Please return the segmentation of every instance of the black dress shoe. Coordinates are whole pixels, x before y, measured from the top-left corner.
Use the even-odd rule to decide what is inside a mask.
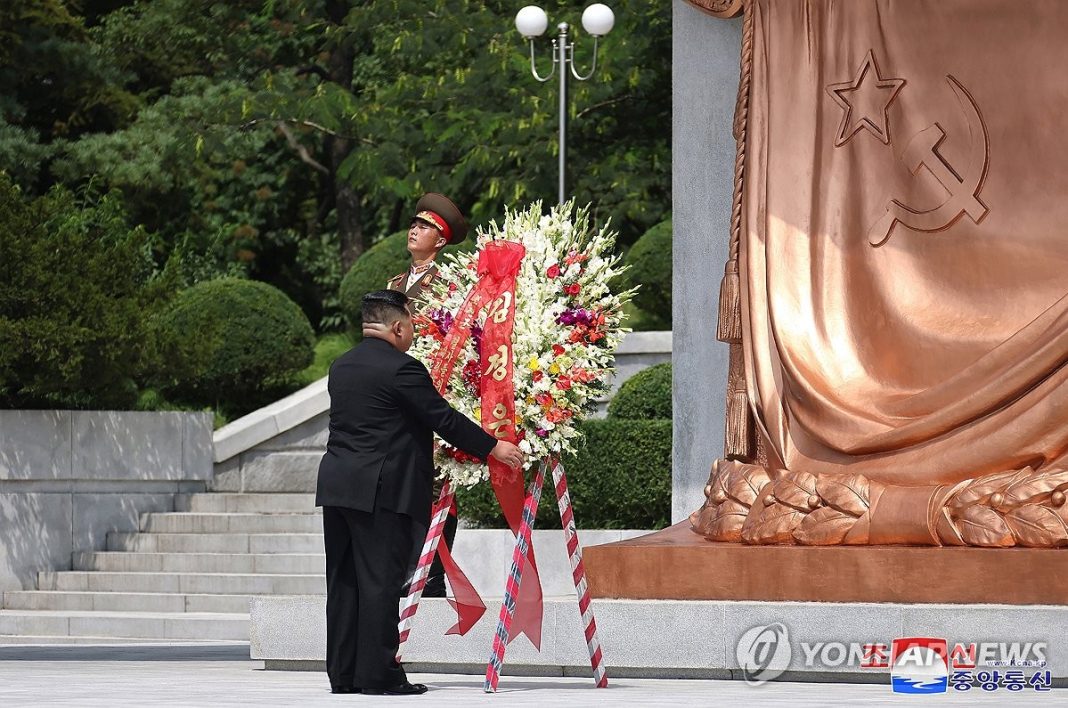
[[[349,694],[360,693],[361,689],[357,687],[353,686],[331,686],[331,694]]]
[[[428,690],[427,686],[423,684],[414,684],[407,682],[396,686],[385,688],[366,688],[362,689],[362,693],[368,695],[418,695],[426,693]]]

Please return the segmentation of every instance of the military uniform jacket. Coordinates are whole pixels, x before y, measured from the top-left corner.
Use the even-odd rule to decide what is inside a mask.
[[[328,445],[318,471],[316,506],[341,506],[372,513],[376,507],[404,514],[424,523],[430,518],[433,473],[433,432],[457,448],[485,460],[498,441],[476,424],[449,406],[434,387],[425,365],[382,340],[368,337],[334,362],[330,369],[328,387],[331,401]]]
[[[412,302],[412,308],[413,314],[417,314],[426,307],[431,283],[437,276],[438,267],[434,264],[414,283],[406,289],[405,284],[410,271],[405,271],[391,279],[387,284],[388,289],[404,292]]]

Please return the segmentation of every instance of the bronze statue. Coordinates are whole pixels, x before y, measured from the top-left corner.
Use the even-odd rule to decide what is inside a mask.
[[[691,0],[724,17],[744,8],[742,71],[735,127],[738,151],[730,256],[721,289],[719,338],[731,347],[725,456],[713,464],[704,506],[690,517],[693,530],[712,540],[760,544],[851,545],[878,544],[1068,547],[1068,182],[1068,133],[1062,126],[1068,107],[1062,68],[1068,61],[1068,3],[1040,3],[1007,9],[992,0],[914,0],[908,3],[750,0]]]

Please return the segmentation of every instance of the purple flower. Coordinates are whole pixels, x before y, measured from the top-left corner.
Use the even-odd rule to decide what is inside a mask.
[[[563,311],[557,318],[557,323],[570,326],[577,324],[588,326],[593,322],[593,313],[583,308],[570,308]]]
[[[543,438],[547,438],[549,434],[547,430],[540,428],[539,428],[535,430],[535,434],[540,437]]]
[[[475,351],[481,353],[481,347],[483,332],[483,328],[479,324],[475,323],[471,325],[471,338]]]
[[[447,334],[451,328],[454,320],[453,315],[444,309],[439,308],[430,311],[428,315],[430,319],[438,328],[443,334]]]

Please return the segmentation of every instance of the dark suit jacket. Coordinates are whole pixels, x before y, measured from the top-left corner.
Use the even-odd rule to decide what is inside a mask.
[[[434,388],[427,370],[422,363],[381,340],[368,337],[334,362],[329,371],[330,416],[329,441],[318,471],[316,505],[345,507],[370,512],[379,507],[408,515],[424,523],[430,514],[433,475],[433,431],[453,446],[485,460],[497,441],[472,421],[452,409]]]

